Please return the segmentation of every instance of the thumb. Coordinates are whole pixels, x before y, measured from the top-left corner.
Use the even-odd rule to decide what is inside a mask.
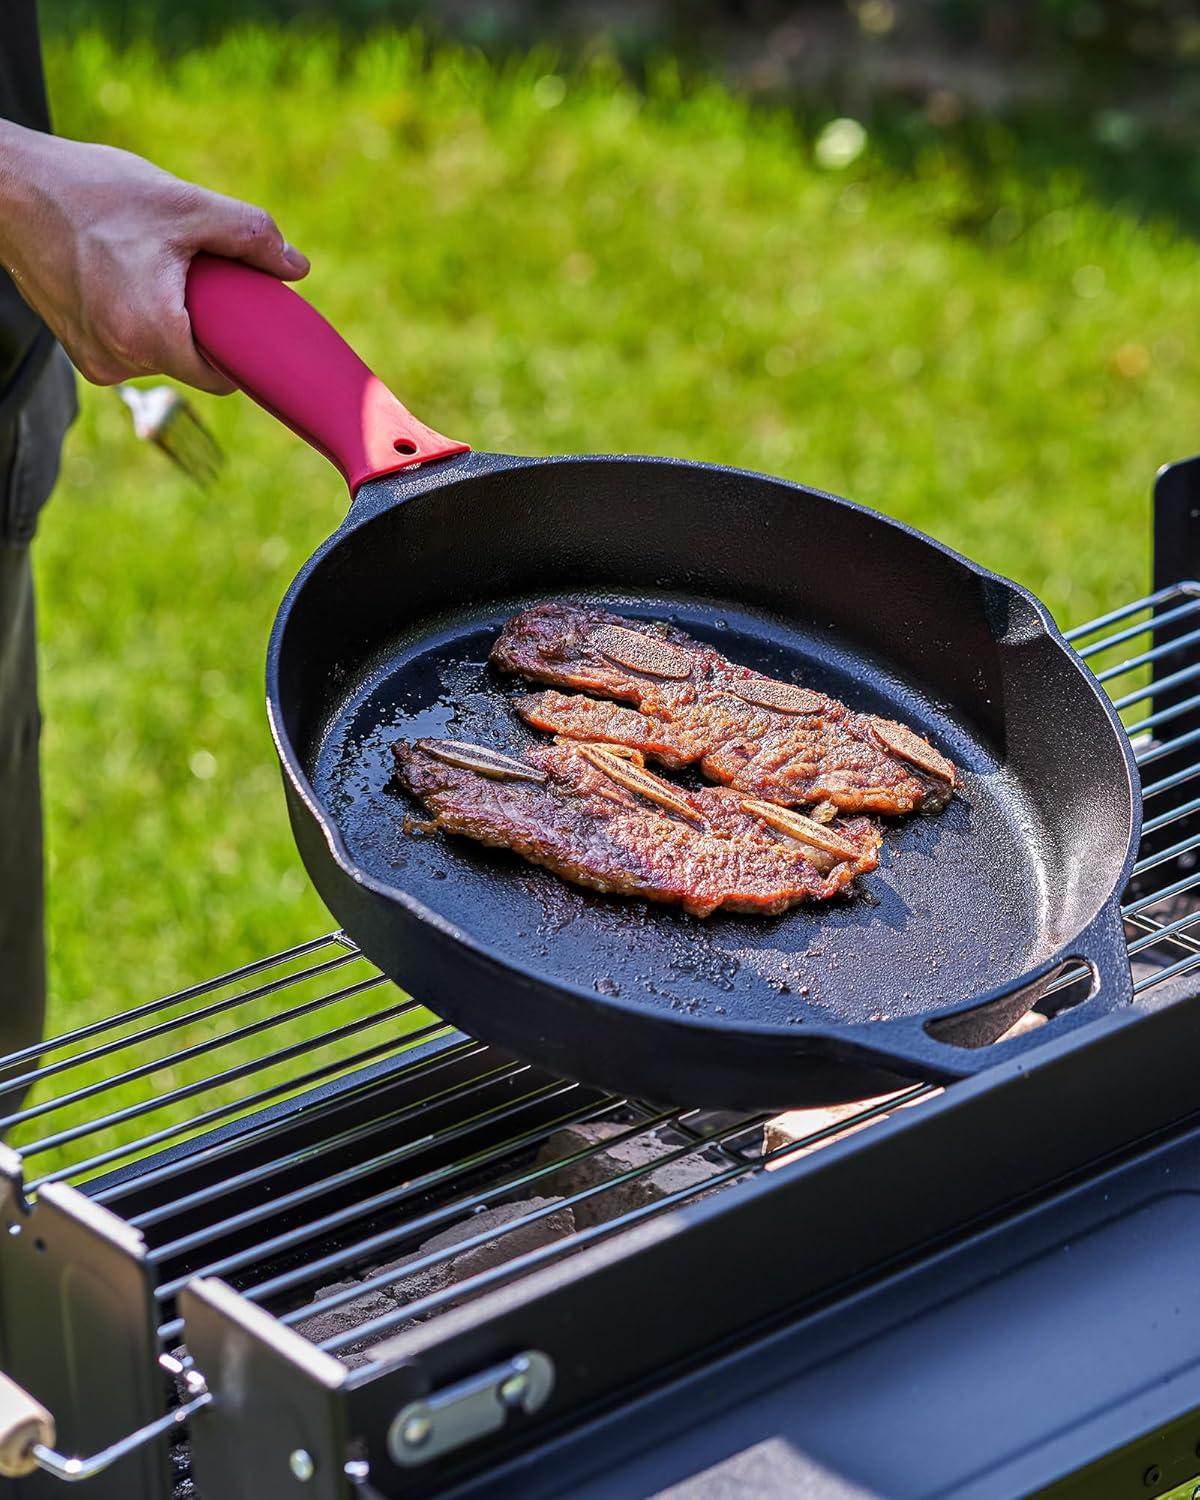
[[[310,268],[307,257],[287,243],[271,215],[265,209],[214,193],[205,193],[194,214],[191,241],[192,250],[205,250],[247,263],[285,280],[294,280],[305,276]]]

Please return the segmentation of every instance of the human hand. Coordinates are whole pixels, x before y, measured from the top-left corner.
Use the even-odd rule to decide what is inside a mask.
[[[23,296],[48,324],[82,374],[97,385],[110,385],[135,376],[161,373],[203,390],[224,394],[234,386],[202,358],[193,341],[184,296],[187,271],[194,254],[202,250],[244,261],[285,280],[300,279],[310,268],[306,257],[286,243],[270,215],[263,210],[177,178],[131,153],[105,146],[60,139],[0,121],[0,256]]]

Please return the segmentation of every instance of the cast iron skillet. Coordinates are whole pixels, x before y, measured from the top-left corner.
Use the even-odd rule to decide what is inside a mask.
[[[530,458],[474,453],[418,424],[311,307],[283,284],[240,265],[199,257],[189,277],[188,305],[197,342],[216,366],[339,466],[354,498],[347,520],[303,567],[282,603],[267,652],[268,707],[297,845],[311,878],[337,920],[389,976],[468,1032],[576,1079],[657,1100],[742,1108],[779,1108],[879,1093],[914,1078],[956,1079],[1131,1000],[1131,982],[1118,905],[1137,846],[1140,812],[1131,747],[1107,698],[1031,595],[884,515],[796,484],[714,465],[629,457]],[[703,921],[633,900],[584,893],[504,852],[403,827],[419,809],[391,785],[390,745],[398,736],[441,735],[517,750],[527,739],[486,656],[502,620],[527,602],[558,596],[598,602],[633,616],[670,619],[738,661],[913,725],[964,768],[963,787],[943,815],[891,823],[880,867],[860,896],[770,919],[718,915]],[[1088,964],[1092,992],[1042,1030],[987,1048],[1028,1008],[1064,960]]]

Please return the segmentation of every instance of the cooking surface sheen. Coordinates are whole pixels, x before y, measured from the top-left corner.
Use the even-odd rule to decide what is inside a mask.
[[[835,695],[853,708],[901,719],[928,736],[963,769],[961,788],[941,815],[887,820],[879,870],[859,880],[857,894],[771,918],[721,914],[702,920],[640,900],[587,893],[505,851],[490,851],[459,837],[404,828],[423,811],[393,784],[390,746],[397,738],[444,737],[476,742],[512,752],[539,737],[520,722],[509,701],[528,684],[499,675],[486,659],[503,620],[534,599],[523,597],[491,602],[459,615],[422,620],[389,644],[346,684],[306,771],[358,866],[376,880],[405,892],[502,958],[602,996],[742,1024],[796,1027],[815,1021],[860,1022],[948,1006],[1021,974],[1060,945],[1048,909],[1034,812],[1023,792],[946,708],[881,675],[876,662],[867,673],[831,634],[807,634],[778,620],[705,600],[575,592],[570,597],[640,618],[670,620],[740,664]]]

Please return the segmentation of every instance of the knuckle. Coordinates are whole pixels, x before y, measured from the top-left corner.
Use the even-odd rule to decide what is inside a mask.
[[[241,235],[247,244],[259,245],[279,238],[279,232],[272,217],[266,210],[254,205],[242,205],[242,214]]]
[[[166,195],[166,208],[173,217],[182,221],[192,221],[202,214],[205,207],[203,192],[193,184],[177,179],[172,179]]]
[[[181,307],[173,307],[169,310],[164,312],[157,322],[158,333],[161,341],[170,347],[192,348],[192,336],[190,320],[185,310]]]
[[[209,196],[208,191],[190,180],[162,172],[164,186],[176,205],[182,208],[194,208],[201,204]]]
[[[118,383],[123,377],[124,372],[103,351],[89,349],[76,354],[74,363],[86,380],[97,386],[108,386]]]
[[[138,335],[132,325],[122,320],[115,320],[102,330],[101,335],[106,355],[112,362],[135,367],[141,364]]]
[[[128,312],[111,314],[95,332],[94,342],[100,345],[102,357],[111,368],[128,373],[136,371],[151,371],[156,367],[150,321],[139,318]]]

